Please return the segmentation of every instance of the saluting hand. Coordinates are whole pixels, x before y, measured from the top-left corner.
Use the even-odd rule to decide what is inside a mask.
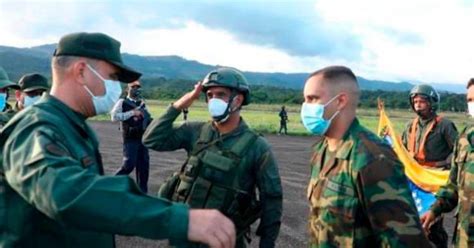
[[[173,107],[179,110],[181,110],[185,108],[189,108],[195,100],[199,98],[199,94],[201,93],[203,87],[202,86],[202,82],[198,81],[194,86],[194,89],[191,91],[182,96],[180,99],[173,103]]]
[[[190,241],[202,243],[214,248],[231,248],[235,247],[236,235],[234,223],[217,210],[207,210],[195,209],[189,211],[188,238]]]

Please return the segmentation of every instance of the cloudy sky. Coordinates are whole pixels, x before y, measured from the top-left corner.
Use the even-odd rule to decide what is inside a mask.
[[[69,1],[65,0],[43,1],[0,0],[0,45],[27,47],[57,42],[63,34],[80,31],[95,32],[104,32],[122,41],[122,51],[142,55],[177,55],[208,64],[233,66],[246,71],[281,72],[310,72],[327,65],[340,64],[350,66],[358,75],[371,79],[417,82],[432,82],[464,84],[470,77],[474,77],[474,1],[468,0],[362,0],[272,1],[264,0],[192,1],[176,0],[160,1],[156,0],[128,1],[113,0],[107,1]]]

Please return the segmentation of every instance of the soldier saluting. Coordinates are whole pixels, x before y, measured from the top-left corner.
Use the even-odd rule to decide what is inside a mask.
[[[249,104],[249,85],[243,74],[238,70],[231,68],[219,68],[209,73],[202,82],[196,84],[194,90],[188,93],[172,104],[160,118],[152,122],[145,134],[143,141],[146,146],[157,151],[171,151],[184,148],[188,153],[188,158],[178,175],[179,179],[167,187],[162,188],[161,195],[174,201],[187,203],[193,208],[210,208],[217,209],[231,218],[236,226],[238,238],[235,247],[246,247],[246,240],[244,235],[249,229],[251,223],[260,217],[260,224],[256,232],[260,237],[260,247],[274,247],[280,228],[282,209],[282,191],[278,167],[269,145],[266,140],[250,130],[240,114],[241,106]],[[189,107],[199,96],[201,92],[205,92],[208,108],[213,120],[208,122],[186,122],[177,127],[173,127],[173,123],[183,110]]]

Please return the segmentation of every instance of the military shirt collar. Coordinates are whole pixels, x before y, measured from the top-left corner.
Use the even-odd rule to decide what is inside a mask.
[[[93,134],[87,124],[86,121],[87,118],[83,115],[75,111],[64,103],[55,97],[51,95],[47,94],[45,94],[41,97],[40,102],[49,102],[50,106],[54,107],[57,111],[61,112],[75,125],[79,127],[81,135],[91,138],[96,144],[97,142],[96,138]]]
[[[357,118],[355,118],[351,124],[349,128],[343,136],[341,145],[336,154],[336,158],[346,160],[349,158],[354,142],[353,137],[357,135],[357,133],[361,131],[360,130],[361,127]],[[327,148],[327,139],[324,139],[323,143],[322,143],[320,148],[318,150],[322,151]]]
[[[230,132],[222,135],[219,132],[215,126],[213,122],[212,125],[212,129],[219,137],[220,135],[223,137],[221,138],[232,136],[237,136],[244,132],[244,131],[248,129],[248,127],[246,123],[243,119],[244,118],[240,117],[239,125],[233,130]]]

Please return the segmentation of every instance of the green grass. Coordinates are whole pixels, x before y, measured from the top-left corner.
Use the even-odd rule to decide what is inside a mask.
[[[277,133],[279,129],[279,118],[278,114],[282,105],[276,104],[251,104],[243,107],[241,114],[248,125],[253,129],[261,133]],[[288,132],[292,135],[308,135],[300,120],[300,105],[285,105],[288,113],[289,122],[288,125]],[[397,110],[385,109],[395,127],[396,131],[401,134],[407,122],[416,116],[411,110]],[[379,117],[377,109],[358,109],[357,115],[362,124],[371,130],[377,132]],[[195,102],[189,110],[188,121],[206,121],[210,118],[207,109],[207,105],[203,102]],[[172,101],[168,100],[159,101],[153,100],[148,100],[147,104],[153,118],[157,118],[162,114]],[[468,117],[465,113],[442,112],[441,115],[453,121],[456,125],[459,131],[463,129],[468,121]],[[93,120],[110,121],[109,115],[102,115],[93,118]],[[182,117],[178,117],[177,121],[182,121]]]

